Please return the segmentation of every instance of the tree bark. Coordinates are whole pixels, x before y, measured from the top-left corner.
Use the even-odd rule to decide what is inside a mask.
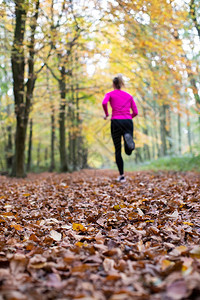
[[[74,101],[73,88],[73,84],[71,81],[70,86],[71,86],[70,91],[71,92],[70,97],[70,103],[68,103],[68,122],[69,120],[68,129],[69,127],[68,136],[68,157],[70,162],[70,170],[73,170],[73,164],[74,160],[73,151],[73,134],[74,112]]]
[[[37,149],[37,166],[39,169],[40,165],[40,154],[41,144],[39,141]]]
[[[49,171],[52,172],[55,168],[55,113],[54,108],[52,105],[51,114],[51,160],[50,167]]]
[[[154,131],[153,127],[151,127],[151,131],[152,143],[151,148],[152,146],[152,156],[151,154],[153,160],[154,158],[155,160],[156,154],[156,150],[154,136]]]
[[[143,132],[147,137],[147,139],[149,135],[147,122],[146,109],[143,105],[142,110],[143,108],[144,123]],[[149,145],[146,143],[145,142],[143,148],[144,156],[144,160],[150,160],[151,156],[150,158],[150,152]]]
[[[172,154],[173,152],[172,134],[171,127],[171,113],[169,105],[167,105],[167,119],[168,125],[166,129],[166,132],[168,143],[169,154]]]
[[[48,147],[45,148],[44,159],[45,163],[45,167],[47,167],[48,155]]]
[[[160,151],[159,144],[158,140],[159,140],[158,136],[158,132],[159,126],[157,120],[159,120],[158,114],[157,111],[156,101],[154,101],[153,104],[154,117],[153,124],[153,131],[155,138],[156,147],[157,153],[157,157],[160,157]],[[156,95],[153,96],[156,97]],[[156,156],[156,155],[155,153],[155,158]],[[156,151],[154,152],[156,153]]]
[[[76,155],[77,157],[76,148],[77,136],[76,132],[76,128],[77,124],[76,125],[75,108],[75,97],[74,84],[72,81],[71,88],[71,105],[72,103],[71,115],[72,133],[70,143],[71,141],[71,148],[72,154],[71,152],[72,158],[72,170],[75,171],[77,166]]]
[[[178,114],[178,121],[177,119],[178,123],[178,153],[181,154],[182,152],[182,146],[181,148],[182,144],[182,140],[181,127],[181,116],[179,112]]]
[[[52,96],[50,89],[49,80],[49,70],[47,67],[46,71],[47,77],[47,90],[49,95],[51,111],[51,139],[50,156],[50,164],[49,171],[52,172],[55,168],[55,111],[54,104]]]
[[[141,148],[136,148],[135,151],[135,160],[136,164],[140,162],[143,162],[143,159],[141,153]]]
[[[68,170],[67,160],[66,151],[66,138],[65,121],[65,117],[66,97],[66,86],[65,77],[66,73],[65,68],[63,65],[60,71],[61,75],[61,79],[59,80],[59,84],[61,100],[60,104],[59,121],[59,132],[60,148],[59,146],[60,154],[60,168],[62,172],[67,172]]]
[[[164,103],[160,108],[160,128],[161,144],[161,155],[163,156],[167,155],[167,151],[166,134],[166,106]]]
[[[79,112],[79,91],[78,78],[76,78],[76,83],[77,81],[76,88],[76,122],[78,130],[78,133],[76,137],[76,148],[77,164],[78,168],[83,168],[83,166],[86,167],[87,163],[87,154],[84,148],[82,132],[81,127],[82,120],[81,120]],[[84,154],[86,156],[83,158]],[[85,161],[86,158],[86,163]]]
[[[192,155],[192,147],[191,134],[191,130],[190,121],[189,112],[187,108],[187,131],[188,143],[190,152]]]
[[[28,152],[27,165],[27,171],[30,171],[31,167],[32,157],[32,143],[33,127],[33,122],[31,118],[30,122],[30,126],[29,137]]]
[[[6,158],[7,170],[10,170],[12,166],[13,154],[13,150],[12,135],[12,128],[9,124],[9,126],[7,126],[7,135],[8,139],[6,147]]]

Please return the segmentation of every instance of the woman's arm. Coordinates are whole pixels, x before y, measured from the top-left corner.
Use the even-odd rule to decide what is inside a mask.
[[[110,95],[108,94],[106,94],[103,100],[102,104],[105,114],[106,118],[107,117],[109,116],[108,111],[107,104],[110,99]]]
[[[135,102],[132,96],[131,101],[132,114],[132,118],[133,118],[138,115],[138,110]]]

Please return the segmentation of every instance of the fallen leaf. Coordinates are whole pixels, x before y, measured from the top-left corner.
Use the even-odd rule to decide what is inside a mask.
[[[108,273],[109,272],[113,272],[114,271],[114,267],[115,263],[114,260],[107,258],[105,258],[103,262],[103,266],[105,271]]]
[[[78,231],[83,231],[83,232],[87,230],[82,224],[77,223],[73,223],[72,226],[73,230]]]
[[[51,230],[50,232],[50,236],[53,240],[58,242],[61,241],[62,237],[62,234],[54,230]]]
[[[189,222],[183,222],[183,224],[191,226],[194,226],[194,224]]]
[[[171,215],[169,214],[166,215],[170,218],[176,218],[174,219],[178,218],[179,215],[177,210],[175,210]]]
[[[165,259],[163,261],[162,259],[161,266],[161,270],[163,271],[167,271],[165,270],[171,267],[174,266],[175,263]]]
[[[178,300],[183,299],[188,296],[187,288],[186,284],[184,280],[180,281],[176,281],[171,284],[167,287],[167,293],[166,291],[167,296],[172,298],[174,300]]]
[[[19,224],[11,224],[10,226],[16,230],[19,231],[23,231],[24,230],[22,226]]]

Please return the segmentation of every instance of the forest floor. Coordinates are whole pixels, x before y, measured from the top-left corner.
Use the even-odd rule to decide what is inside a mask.
[[[200,299],[200,174],[193,172],[161,172],[145,171],[128,173],[127,182],[123,184],[117,183],[115,179],[117,175],[116,171],[102,170],[85,170],[69,174],[44,173],[40,174],[31,174],[25,179],[16,179],[0,176],[0,299],[13,300],[79,299],[86,300],[130,300],[147,300]]]

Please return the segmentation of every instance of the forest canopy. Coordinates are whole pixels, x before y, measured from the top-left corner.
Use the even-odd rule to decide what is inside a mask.
[[[165,0],[159,1],[133,0],[101,0],[97,1],[73,0],[0,0],[0,118],[0,170],[11,172],[12,176],[22,177],[29,171],[53,170],[70,171],[88,167],[110,167],[113,160],[113,147],[110,135],[110,121],[104,121],[101,103],[105,93],[112,89],[112,79],[117,74],[122,74],[126,85],[125,90],[132,94],[138,106],[139,114],[134,121],[134,136],[136,147],[132,159],[136,163],[147,161],[161,157],[179,155],[198,155],[200,138],[200,89],[199,66],[200,32],[200,6],[198,0]]]

